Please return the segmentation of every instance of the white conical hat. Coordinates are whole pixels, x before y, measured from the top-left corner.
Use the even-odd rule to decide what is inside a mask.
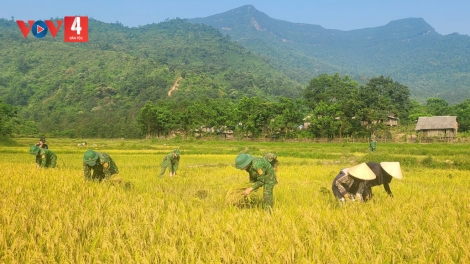
[[[359,179],[366,180],[371,180],[376,178],[376,176],[372,170],[368,167],[366,163],[362,163],[360,164],[355,166],[351,168],[349,168],[348,173],[354,177]]]
[[[398,179],[402,179],[403,177],[401,169],[400,164],[399,162],[381,162],[380,164],[383,169],[391,176]]]

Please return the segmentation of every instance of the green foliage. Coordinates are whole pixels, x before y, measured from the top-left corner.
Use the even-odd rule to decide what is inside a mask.
[[[9,137],[4,137],[0,136],[0,145],[3,146],[18,146],[18,143],[16,141]]]
[[[0,100],[0,137],[4,137],[8,136],[12,133],[13,129],[13,124],[12,120],[16,115],[17,113],[15,108],[10,105],[5,103]]]
[[[341,112],[338,110],[340,105],[334,104],[328,105],[322,101],[316,106],[308,120],[311,123],[308,129],[314,137],[321,137],[325,138],[326,137],[331,138],[338,134],[337,133],[341,125],[341,121],[336,119],[337,116],[341,116]]]
[[[339,42],[326,36],[330,31],[317,26],[303,26],[293,33],[291,24],[272,20],[254,10],[256,19],[268,28],[262,31],[257,30],[236,14],[231,14],[227,20],[240,25],[248,36],[264,35],[261,39],[244,38],[238,43],[232,41],[231,37],[238,41],[238,28],[222,33],[211,27],[178,19],[136,28],[128,28],[119,23],[104,23],[91,18],[89,43],[63,43],[60,32],[56,39],[48,36],[42,39],[23,38],[14,21],[0,19],[0,63],[2,67],[0,74],[0,100],[16,108],[19,116],[0,122],[1,133],[28,136],[40,133],[66,137],[137,138],[143,136],[166,136],[174,132],[178,135],[206,127],[234,128],[243,136],[280,138],[365,136],[374,131],[385,131],[384,127],[373,122],[385,119],[391,111],[399,117],[401,122],[410,122],[419,116],[437,114],[456,114],[461,125],[460,131],[467,131],[470,127],[468,101],[455,106],[436,108],[441,102],[432,99],[426,107],[409,101],[410,92],[406,86],[387,77],[379,76],[377,61],[384,63],[401,77],[395,58],[377,60],[375,52],[386,54],[406,33],[385,37],[373,30],[356,31],[363,39],[358,43],[338,31]],[[308,132],[295,129],[306,115],[313,117],[314,125]],[[342,43],[348,42],[359,50],[374,54],[356,57],[352,49],[344,50]],[[431,30],[425,23],[413,21],[412,30]],[[379,46],[371,50],[367,37],[372,32]],[[320,33],[314,38],[320,45],[312,48],[310,32]],[[393,30],[409,24],[395,22],[386,29]],[[461,60],[451,63],[460,69]],[[371,64],[356,63],[362,59],[367,60]],[[362,126],[360,121],[369,122],[367,127]],[[341,77],[338,72],[351,73]],[[415,38],[422,45],[423,38]],[[304,104],[298,100],[303,94]],[[456,43],[463,40],[454,36]],[[414,67],[418,71],[425,71],[420,67]],[[278,41],[282,34],[285,40]],[[309,81],[306,88],[301,86]],[[361,69],[362,73],[352,70]]]
[[[452,113],[457,116],[457,120],[459,124],[459,132],[462,131],[470,131],[470,99],[466,99],[465,101],[452,107]]]
[[[443,36],[437,33],[434,28],[421,18],[411,18],[393,21],[384,26],[348,31],[326,29],[318,25],[294,23],[271,18],[251,6],[244,6],[239,8],[204,18],[189,19],[193,23],[203,23],[214,27],[268,60],[280,70],[301,83],[306,83],[314,76],[339,72],[347,74],[363,84],[376,76],[390,76],[395,80],[410,88],[411,94],[414,99],[424,103],[427,98],[438,95],[449,102],[456,103],[470,97],[468,86],[470,79],[469,53],[470,45],[469,36],[454,34]],[[258,25],[258,30],[252,25]]]
[[[427,112],[431,114],[433,116],[441,116],[448,115],[449,111],[449,107],[448,103],[444,100],[439,98],[431,98],[426,101],[426,106]]]
[[[272,102],[256,97],[245,97],[235,101],[227,99],[200,99],[189,102],[185,101],[179,102],[159,101],[154,104],[149,102],[142,108],[137,119],[142,133],[149,137],[167,135],[171,131],[182,131],[188,134],[220,134],[230,130],[235,130],[240,137],[254,137],[280,135],[286,137],[293,134],[302,120],[301,107],[300,102],[295,102],[290,99],[281,97],[278,101]]]
[[[18,107],[18,113],[22,120],[35,121],[38,131],[59,136],[82,137],[140,137],[141,133],[137,120],[140,110],[147,101],[154,102],[165,100],[176,101],[190,101],[206,98],[235,100],[247,95],[273,100],[276,96],[299,97],[301,85],[273,69],[268,63],[212,28],[204,25],[194,25],[180,19],[134,28],[127,28],[118,23],[104,23],[93,19],[89,21],[89,43],[63,43],[61,33],[55,39],[49,36],[39,40],[33,37],[23,38],[14,21],[0,19],[0,63],[2,67],[0,74],[0,99],[9,104]],[[174,127],[162,127],[159,133],[166,134]],[[29,131],[18,131],[22,135],[29,134],[31,129],[23,127]],[[165,116],[172,109],[167,109],[158,115]]]
[[[454,165],[455,167],[459,168],[459,169],[470,170],[470,160],[468,159],[468,155],[458,155],[453,159]]]
[[[325,74],[311,80],[309,84],[305,89],[303,93],[306,105],[312,108],[312,112],[310,116],[311,127],[310,129],[315,137],[326,137],[358,135],[367,135],[379,130],[384,130],[383,122],[387,121],[389,115],[405,119],[408,117],[408,113],[412,105],[409,98],[410,94],[407,87],[397,82],[395,82],[389,77],[382,77],[373,78],[364,86],[360,86],[347,75],[342,79],[338,74],[330,76]]]
[[[344,106],[343,112],[347,112],[348,108],[347,104],[352,98],[357,96],[358,90],[358,83],[352,79],[347,75],[342,78],[338,73],[333,75],[323,74],[318,77],[312,79],[304,90],[303,95],[307,105],[312,108],[316,108],[314,107],[321,102],[329,104],[337,103]]]
[[[430,156],[428,156],[422,160],[421,163],[423,166],[430,167],[430,168],[435,167],[435,164],[432,157]]]
[[[365,107],[372,110],[373,114],[368,117],[377,119],[374,120],[378,120],[392,114],[399,118],[406,118],[411,104],[409,97],[410,97],[409,88],[393,80],[389,77],[379,76],[379,77],[370,79],[365,86],[360,88],[358,99],[363,102]],[[370,121],[375,119],[371,119]]]

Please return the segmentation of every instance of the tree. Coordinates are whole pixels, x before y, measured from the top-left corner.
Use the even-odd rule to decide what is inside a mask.
[[[451,109],[448,104],[444,99],[438,98],[431,98],[426,101],[426,104],[427,112],[434,116],[442,116],[449,115],[451,111]]]
[[[466,99],[465,101],[461,103],[454,106],[454,114],[457,116],[457,120],[459,124],[459,130],[465,132],[470,130],[470,99]]]
[[[172,112],[168,107],[164,106],[160,107],[156,107],[155,111],[156,117],[156,122],[155,126],[156,130],[156,135],[159,137],[164,135],[168,135],[174,126],[175,123],[173,118]]]
[[[4,103],[0,100],[0,136],[7,136],[11,134],[13,129],[12,124],[12,118],[14,118],[17,114],[16,109],[12,106],[8,104]]]
[[[328,104],[341,103],[350,99],[353,95],[357,93],[358,86],[357,82],[353,80],[347,75],[342,78],[337,72],[335,75],[331,75],[323,74],[318,77],[311,80],[308,86],[304,89],[303,94],[303,98],[305,99],[306,105],[313,109],[321,102]]]
[[[331,75],[324,74],[311,80],[311,81],[303,93],[305,104],[312,109],[313,112],[323,112],[325,107],[335,109],[335,113],[324,113],[340,123],[338,130],[334,133],[342,137],[353,132],[352,128],[354,127],[354,119],[357,114],[357,110],[361,108],[361,99],[358,95],[359,91],[359,84],[347,75],[346,74],[342,79],[338,73]],[[322,103],[322,109],[315,109]],[[326,115],[322,114],[322,118]]]
[[[311,123],[308,129],[313,135],[315,137],[324,137],[333,138],[334,136],[339,134],[339,129],[341,126],[341,120],[335,117],[342,116],[342,112],[339,110],[340,106],[339,104],[333,104],[329,105],[324,102],[320,102],[314,110],[311,115],[310,122]]]
[[[409,98],[410,94],[409,89],[405,86],[397,82],[395,82],[389,77],[380,76],[380,77],[370,79],[365,87],[361,87],[359,94],[359,98],[364,104],[365,108],[368,108],[374,111],[379,116],[374,116],[370,118],[384,117],[392,114],[400,118],[405,118],[408,116],[408,112],[411,106],[411,102]]]
[[[253,137],[259,137],[263,131],[265,131],[268,126],[269,120],[273,117],[270,104],[258,97],[253,97],[249,98],[245,96],[239,100],[236,108],[238,124],[240,125],[239,129],[247,135],[249,134]]]
[[[137,121],[141,129],[142,133],[146,135],[147,139],[155,135],[157,119],[154,107],[154,105],[148,102],[147,102],[145,106],[141,109],[139,114],[137,118]]]
[[[389,116],[394,116],[405,120],[408,116],[411,105],[409,89],[405,86],[397,82],[395,82],[389,77],[379,76],[381,77],[373,78],[367,82],[366,86],[361,86],[359,92],[357,100],[361,103],[357,110],[357,115],[361,121],[366,122],[370,133],[374,133],[374,131],[383,127],[383,121],[387,120]]]
[[[278,101],[274,103],[272,108],[275,115],[271,122],[271,129],[276,130],[281,130],[287,135],[291,129],[297,126],[302,123],[302,119],[303,117],[300,103],[294,101],[290,98],[280,97]]]
[[[413,101],[412,100],[408,118],[409,122],[417,122],[417,121],[419,117],[423,117],[432,116],[431,114],[427,112],[427,107],[418,103],[417,101]]]

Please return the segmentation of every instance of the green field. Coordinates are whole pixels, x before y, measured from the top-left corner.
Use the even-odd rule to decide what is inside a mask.
[[[360,263],[470,263],[470,224],[469,171],[470,167],[469,146],[462,144],[418,144],[378,143],[377,153],[369,153],[367,143],[345,143],[196,141],[87,140],[88,148],[109,153],[117,164],[124,184],[87,182],[83,180],[82,156],[86,148],[76,146],[82,141],[69,139],[47,139],[48,146],[58,155],[58,168],[36,170],[34,157],[28,153],[29,147],[38,139],[17,139],[15,144],[1,146],[0,217],[0,263]],[[394,179],[390,185],[395,197],[389,198],[381,186],[374,188],[374,199],[366,203],[349,203],[340,207],[331,192],[331,182],[340,169],[365,161],[400,161],[404,177],[401,181]],[[248,173],[233,168],[235,157],[242,152],[260,156],[266,152],[275,152],[279,158],[278,185],[274,188],[275,204],[273,214],[268,214],[255,202],[251,208],[239,208],[227,204],[225,198],[229,189],[248,184]],[[163,156],[177,147],[182,153],[177,177],[157,179]],[[260,190],[254,195],[262,196]]]

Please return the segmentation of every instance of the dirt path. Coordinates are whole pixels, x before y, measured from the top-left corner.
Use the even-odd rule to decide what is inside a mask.
[[[179,77],[175,82],[171,88],[168,92],[168,96],[171,97],[172,92],[178,89],[179,85],[179,83],[178,83],[182,78],[183,77]]]

